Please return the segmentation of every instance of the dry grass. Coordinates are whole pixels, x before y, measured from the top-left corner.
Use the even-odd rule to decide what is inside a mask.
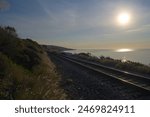
[[[18,91],[16,100],[17,99],[53,99],[51,100],[60,99],[67,99],[67,96],[64,91],[60,86],[59,84],[60,80],[60,78],[55,69],[55,65],[50,61],[45,52],[42,56],[42,61],[39,65],[34,67],[33,70],[32,74],[29,79],[29,81],[26,87],[22,90]]]

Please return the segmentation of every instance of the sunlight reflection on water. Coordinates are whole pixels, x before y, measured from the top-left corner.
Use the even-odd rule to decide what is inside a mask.
[[[117,52],[128,52],[135,51],[133,49],[124,48],[115,50]]]

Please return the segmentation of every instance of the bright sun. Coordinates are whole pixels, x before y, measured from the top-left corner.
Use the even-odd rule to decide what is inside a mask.
[[[122,14],[121,12],[118,16],[118,21],[120,25],[124,25],[123,26],[128,24],[130,20],[130,16],[129,13],[123,12]]]

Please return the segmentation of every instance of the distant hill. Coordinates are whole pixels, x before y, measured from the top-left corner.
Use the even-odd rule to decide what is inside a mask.
[[[58,52],[60,52],[70,50],[74,50],[72,49],[63,47],[51,45],[42,45],[45,50],[51,52],[55,52],[53,51]]]
[[[30,39],[23,39],[19,38],[15,29],[15,28],[7,26],[8,27],[0,27],[0,99],[63,99],[66,97],[65,94],[58,84],[60,79],[57,74],[55,68],[55,66],[48,57],[47,54],[41,45],[40,45],[36,42]]]

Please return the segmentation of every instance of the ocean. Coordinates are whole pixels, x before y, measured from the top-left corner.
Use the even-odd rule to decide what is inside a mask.
[[[116,59],[120,59],[120,60],[124,59],[129,60],[134,62],[138,62],[143,64],[148,65],[150,66],[150,49],[139,49],[131,51],[125,52],[117,52],[116,50],[106,49],[75,49],[77,50],[72,50],[66,51],[64,52],[68,52],[73,54],[82,53],[82,52],[87,53],[91,53],[91,55],[99,57],[101,56],[110,57]]]

